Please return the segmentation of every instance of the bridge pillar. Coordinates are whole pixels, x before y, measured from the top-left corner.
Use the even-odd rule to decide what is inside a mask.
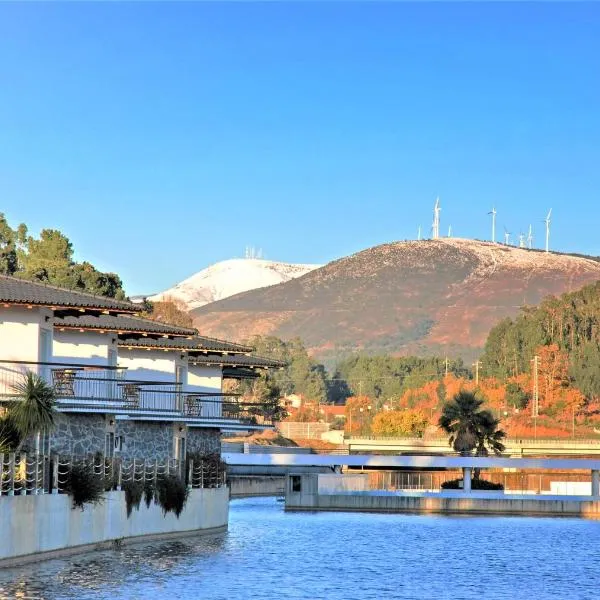
[[[600,471],[596,470],[592,470],[592,474],[591,495],[595,497],[600,496]]]
[[[463,467],[463,490],[466,494],[471,492],[471,474],[472,470],[471,467]]]

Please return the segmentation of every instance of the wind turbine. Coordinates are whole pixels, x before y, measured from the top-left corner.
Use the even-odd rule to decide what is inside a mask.
[[[496,207],[493,207],[491,212],[487,213],[492,215],[492,242],[495,243],[495,236],[496,220],[496,216],[497,212],[495,208]]]
[[[417,238],[419,242],[421,239],[421,227],[419,224],[418,229],[418,238]]]
[[[453,226],[449,225],[448,232],[448,238],[452,237],[452,227]]]
[[[525,236],[521,231],[519,234],[519,248],[526,248]]]
[[[533,239],[532,226],[530,223],[527,239],[527,245],[529,249],[532,249]]]
[[[505,245],[510,245],[510,237],[511,233],[507,231],[506,227],[504,227],[504,241]]]
[[[432,229],[433,234],[432,235],[433,239],[438,239],[439,237],[440,214],[441,209],[439,203],[439,198],[437,196],[436,201],[434,208],[434,216],[433,220]]]
[[[551,218],[552,208],[551,208],[548,213],[547,217],[544,221],[546,226],[546,240],[545,251],[549,253],[549,242],[550,228]]]

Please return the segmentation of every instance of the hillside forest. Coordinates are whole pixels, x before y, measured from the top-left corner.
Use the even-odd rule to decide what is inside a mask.
[[[377,356],[359,353],[343,359],[331,373],[310,357],[299,338],[287,342],[271,337],[255,337],[248,341],[263,355],[288,361],[288,368],[268,376],[269,385],[276,387],[282,395],[296,394],[302,398],[301,407],[290,410],[289,419],[302,421],[327,420],[325,404],[345,404],[345,420],[335,419],[332,425],[352,434],[397,435],[438,435],[437,424],[443,403],[462,389],[476,392],[501,420],[503,428],[511,438],[593,436],[600,432],[600,282],[585,287],[578,291],[546,299],[537,307],[525,307],[516,318],[503,320],[491,330],[478,365],[466,365],[459,359]],[[538,416],[533,418],[534,372],[536,361],[538,373]]]

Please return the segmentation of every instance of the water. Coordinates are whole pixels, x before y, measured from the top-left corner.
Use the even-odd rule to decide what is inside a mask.
[[[450,598],[454,600],[524,598],[528,600],[597,598],[600,579],[600,522],[572,519],[420,516],[356,513],[284,513],[281,504],[269,498],[232,501],[229,532],[218,536],[187,538],[177,541],[147,543],[0,571],[0,598],[61,599],[93,600],[100,599],[228,599],[361,600]]]

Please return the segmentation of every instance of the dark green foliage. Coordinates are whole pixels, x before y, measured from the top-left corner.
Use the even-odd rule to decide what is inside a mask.
[[[395,396],[400,396],[408,389],[420,387],[429,381],[439,379],[444,375],[446,368],[445,360],[441,358],[398,357],[386,356],[370,356],[366,354],[354,354],[338,364],[333,379],[344,383],[347,391],[341,396],[332,397],[333,402],[340,402],[349,396],[365,395],[376,400],[380,398],[385,399]],[[468,377],[471,373],[464,365],[461,359],[448,361],[448,372],[460,377]]]
[[[455,451],[463,455],[470,455],[475,449],[478,456],[487,456],[490,450],[499,456],[505,448],[502,442],[505,436],[504,432],[498,429],[499,422],[489,410],[481,409],[483,401],[471,392],[462,390],[450,401],[443,406],[442,413],[439,420],[439,425],[449,436],[449,443]]]
[[[0,274],[11,275],[34,281],[39,281],[67,288],[119,299],[124,298],[121,279],[115,274],[101,272],[88,262],[76,263],[73,259],[73,247],[68,238],[58,230],[47,229],[41,230],[39,238],[28,235],[27,227],[22,223],[15,231],[8,224],[4,216],[0,212]]]
[[[11,406],[9,412],[11,421],[23,441],[28,436],[39,432],[52,430],[57,413],[55,408],[56,394],[55,389],[41,377],[30,371],[23,373],[22,380],[13,385],[13,390],[20,399]]]
[[[471,481],[471,490],[494,491],[499,491],[504,490],[503,484],[491,482],[484,479],[477,478]],[[442,483],[442,489],[462,489],[463,485],[463,478],[451,480]]]
[[[148,509],[155,497],[155,489],[154,482],[150,480],[145,480],[143,490],[144,497],[144,501]]]
[[[529,394],[524,390],[515,382],[508,382],[505,387],[506,393],[506,401],[510,407],[511,406],[520,410],[524,408],[528,405],[530,398]]]
[[[165,475],[158,478],[156,485],[155,496],[156,501],[161,507],[165,516],[168,512],[174,512],[178,519],[183,510],[188,496],[188,489],[184,481],[178,475]]]
[[[536,308],[525,308],[515,320],[505,319],[492,329],[488,337],[482,359],[487,374],[503,378],[530,371],[530,362],[540,345],[557,344],[560,350],[566,352],[569,359],[571,377],[575,386],[589,399],[600,397],[600,282],[584,287],[578,291],[547,299]]]
[[[127,481],[121,486],[125,494],[127,517],[129,518],[134,507],[139,510],[140,505],[144,491],[144,483],[141,481]]]
[[[297,338],[285,342],[275,337],[267,336],[256,336],[247,341],[248,345],[255,347],[256,354],[286,362],[288,366],[281,370],[272,372],[269,377],[272,386],[277,388],[285,395],[294,393],[303,395],[307,399],[324,403],[327,399],[327,376],[324,366],[310,358],[301,340]]]
[[[67,473],[66,478],[65,490],[72,498],[73,508],[79,508],[84,509],[84,505],[88,503],[95,504],[99,503],[103,501],[104,483],[104,478],[100,475],[95,474],[93,464],[85,462],[74,462]]]
[[[10,412],[6,412],[0,419],[0,452],[13,452],[18,448],[22,438],[17,427],[12,418]]]
[[[220,453],[211,453],[189,452],[186,457],[186,483],[197,486],[201,483],[196,475],[193,482],[189,481],[189,471],[190,461],[193,461],[194,469],[195,470],[202,466],[203,468],[203,477],[202,479],[203,487],[215,487],[221,483],[220,474],[225,473],[227,468],[226,464],[222,459]]]

